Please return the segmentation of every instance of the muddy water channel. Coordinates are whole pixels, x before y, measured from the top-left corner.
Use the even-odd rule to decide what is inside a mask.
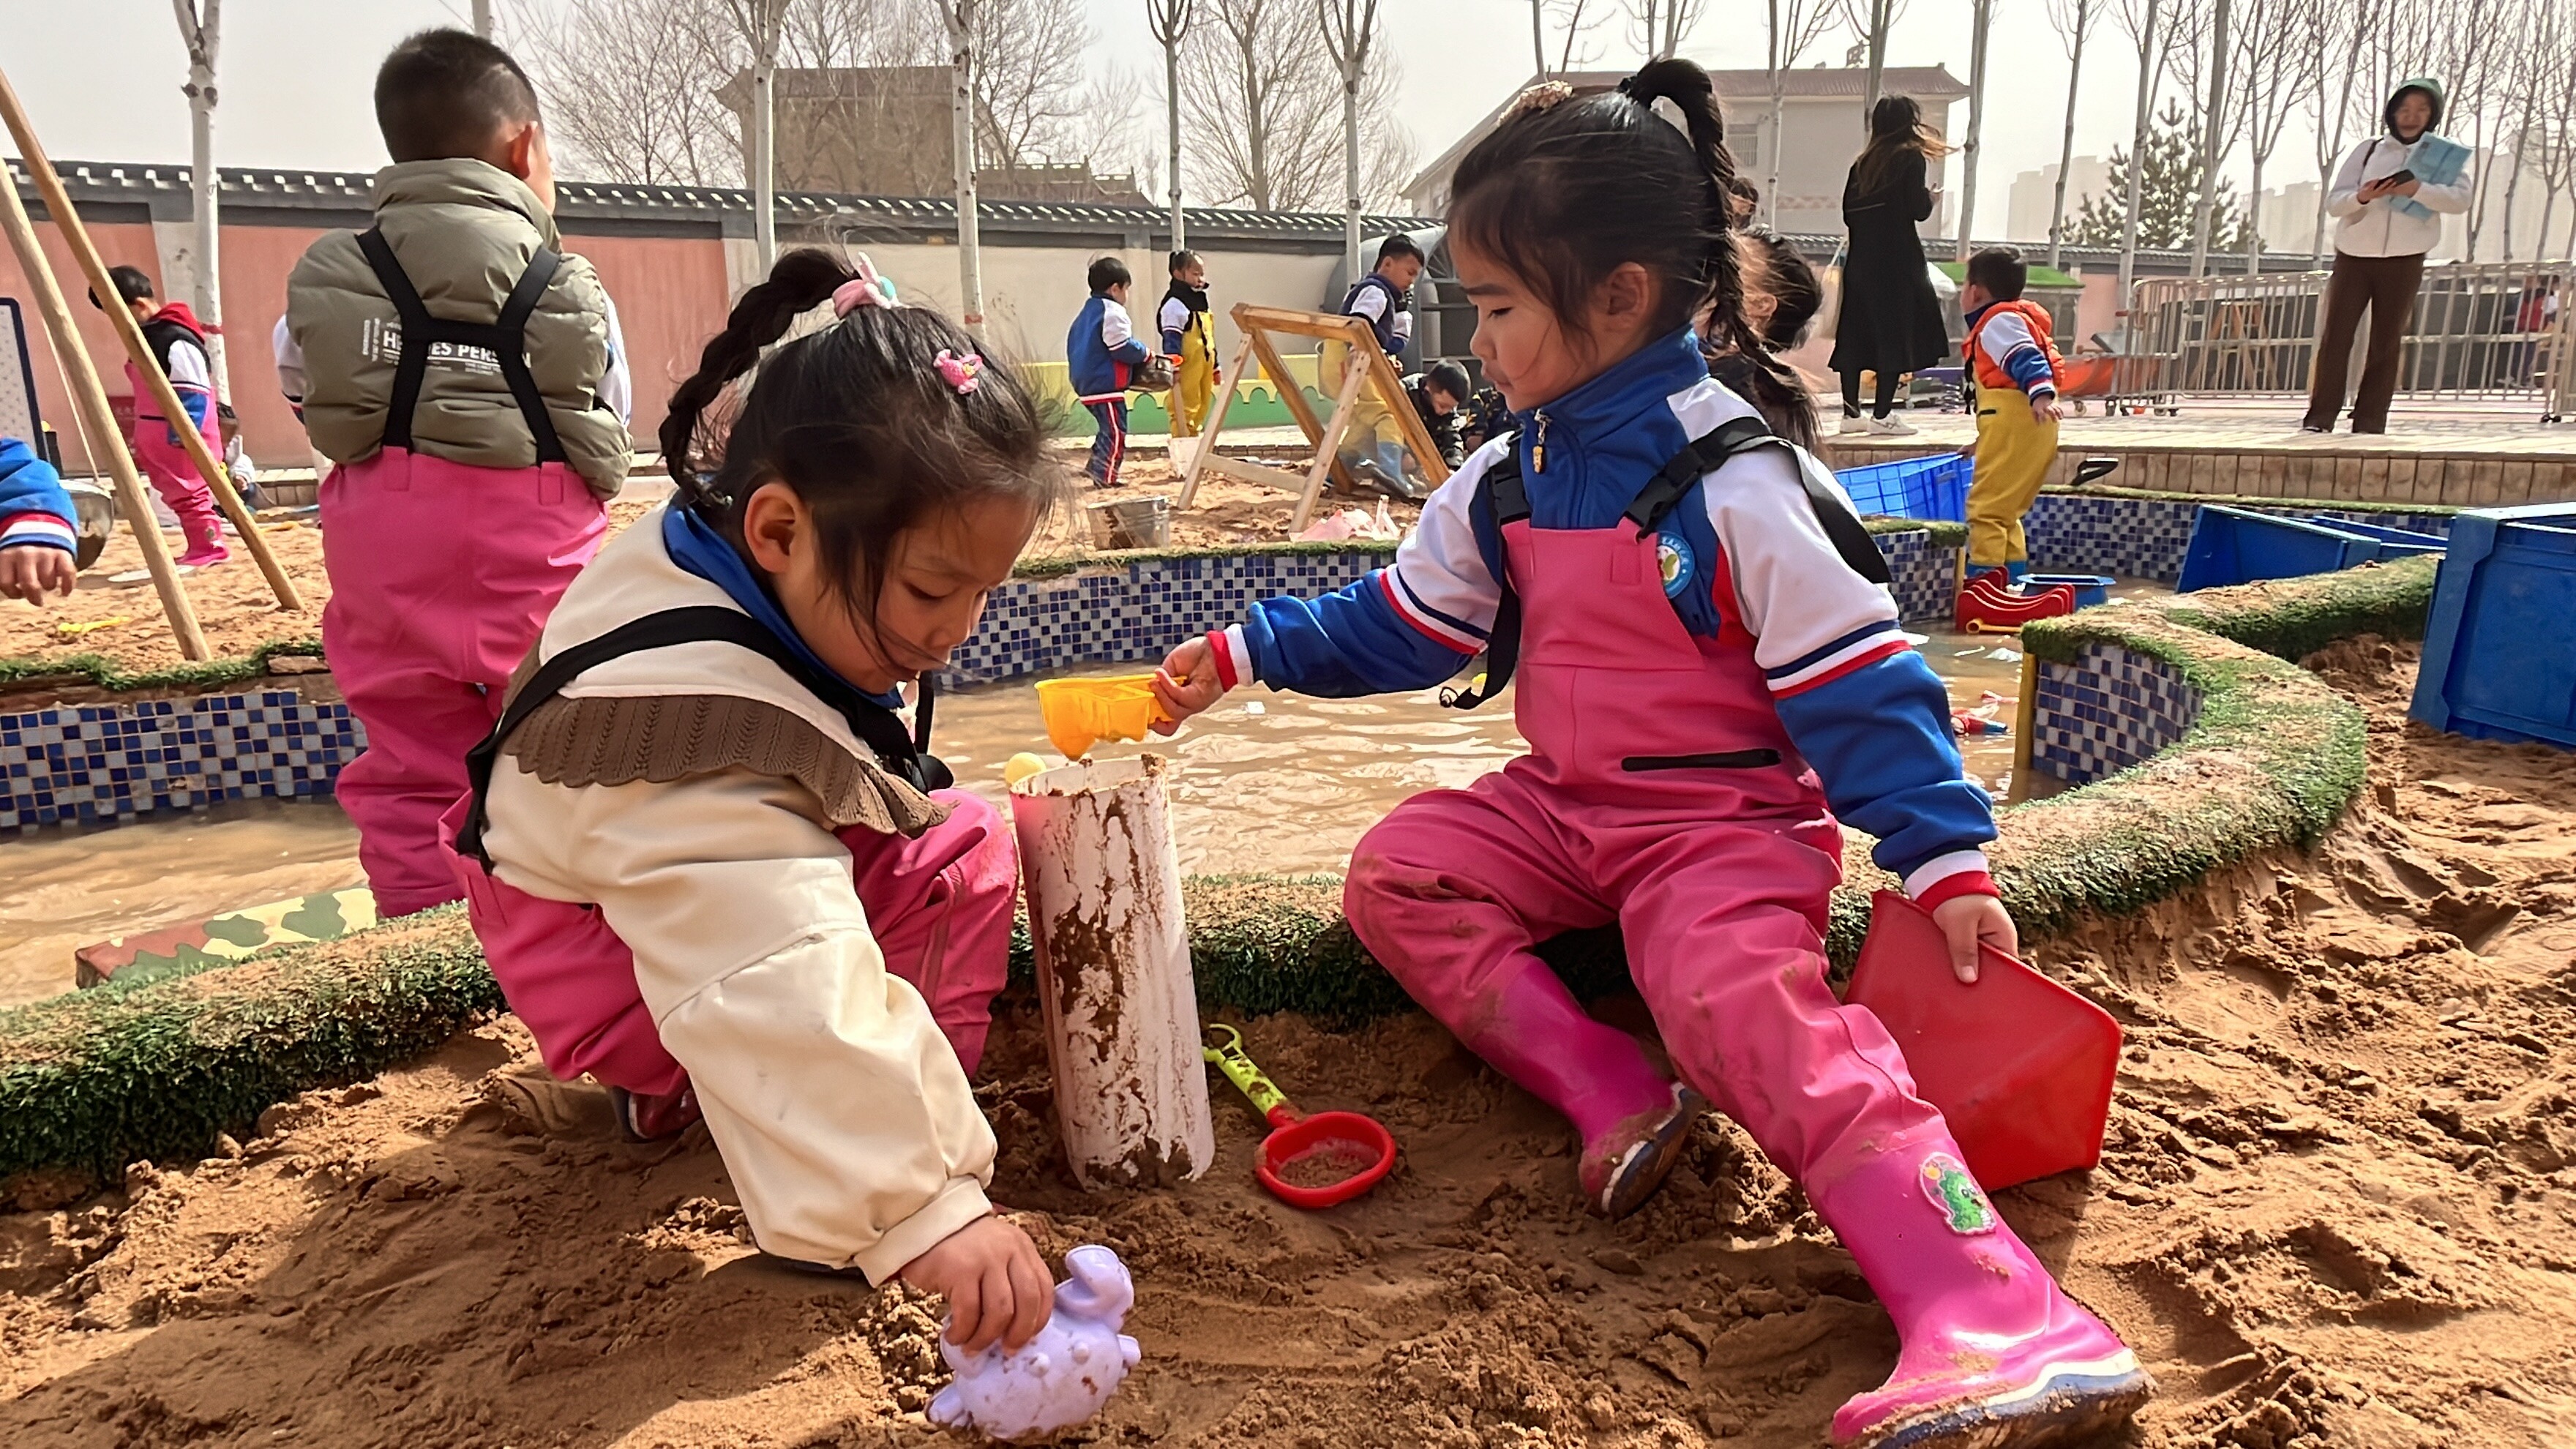
[[[1403,799],[1428,788],[1463,786],[1524,751],[1507,696],[1473,713],[1444,708],[1433,691],[1356,700],[1310,700],[1255,687],[1238,693],[1155,749],[1176,755],[1175,832],[1184,873],[1338,872],[1361,833]],[[331,802],[253,801],[163,820],[99,829],[51,828],[0,841],[0,1007],[55,994],[74,984],[72,954],[81,946],[313,892],[361,884],[354,829]],[[943,696],[935,745],[966,787],[1002,801],[1001,765],[1015,752],[1048,750],[1034,692],[1024,680]],[[1989,692],[2009,699],[2018,692],[2019,650],[2011,638],[1935,634],[1921,648],[1949,685],[1954,709],[1975,711]],[[1960,740],[1970,774],[2001,797],[2009,789],[2014,740],[1997,734]],[[1134,754],[1145,745],[1110,744],[1103,755]],[[1987,708],[2006,723],[2015,717],[2009,702]]]

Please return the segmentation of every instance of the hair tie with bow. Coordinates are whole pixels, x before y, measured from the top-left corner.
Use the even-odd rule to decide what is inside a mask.
[[[979,354],[971,352],[961,357],[944,348],[936,354],[935,366],[944,381],[960,396],[971,395],[979,390],[984,361]]]
[[[874,306],[892,309],[901,305],[894,282],[878,273],[869,257],[862,252],[853,255],[856,275],[836,288],[831,296],[835,317],[844,318],[861,307]]]

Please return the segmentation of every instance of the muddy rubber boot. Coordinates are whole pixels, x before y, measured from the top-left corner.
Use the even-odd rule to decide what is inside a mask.
[[[1630,1117],[1599,1139],[1587,1139],[1577,1168],[1588,1211],[1615,1222],[1635,1212],[1658,1191],[1675,1166],[1697,1118],[1709,1108],[1705,1097],[1681,1083],[1672,1083],[1670,1100],[1659,1108]]]
[[[1805,1189],[1819,1216],[1832,1227],[1890,1313],[1900,1337],[1900,1359],[1886,1384],[1845,1403],[1833,1419],[1833,1443],[1865,1449],[2030,1449],[2072,1443],[2123,1423],[2147,1400],[2154,1386],[2132,1352],[2106,1325],[2068,1297],[1994,1209],[1944,1132],[1871,1157],[1845,1175]]]
[[[703,1118],[691,1088],[684,1086],[678,1092],[667,1094],[644,1094],[613,1087],[609,1089],[619,1128],[628,1139],[640,1143],[676,1137]]]
[[[230,561],[230,552],[223,540],[222,528],[210,504],[200,513],[192,512],[182,516],[183,533],[189,548],[175,560],[179,565],[197,568],[209,568]]]

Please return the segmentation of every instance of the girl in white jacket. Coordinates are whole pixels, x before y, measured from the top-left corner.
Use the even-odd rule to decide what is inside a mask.
[[[943,316],[897,303],[891,283],[822,251],[795,251],[743,297],[671,404],[660,441],[679,495],[613,540],[571,586],[516,677],[495,735],[469,760],[476,790],[448,819],[476,930],[499,981],[558,1078],[586,1073],[613,1088],[630,1134],[666,1137],[704,1118],[762,1249],[810,1265],[914,1282],[948,1297],[959,1344],[1024,1343],[1048,1318],[1052,1281],[1031,1241],[986,1201],[996,1142],[968,1086],[1005,972],[1016,873],[1009,826],[927,754],[928,674],[962,643],[1061,487],[1028,389]],[[821,329],[773,347],[796,321],[831,302]],[[915,730],[898,718],[900,685],[915,680]]]
[[[2303,431],[2330,433],[2344,402],[2352,342],[2365,309],[2371,316],[2366,364],[2351,411],[2351,430],[2357,434],[2384,434],[2403,343],[2428,251],[2440,240],[2443,215],[2466,212],[2473,182],[2463,148],[2435,134],[2445,105],[2442,87],[2436,79],[2417,77],[2394,91],[2382,112],[2386,133],[2357,145],[2344,161],[2328,194],[2327,211],[2337,219],[2335,260],[2325,296],[2325,318]]]

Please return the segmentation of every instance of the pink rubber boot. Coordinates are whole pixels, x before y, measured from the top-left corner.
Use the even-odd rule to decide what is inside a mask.
[[[1879,1449],[2029,1449],[2072,1441],[2125,1421],[2153,1392],[2152,1380],[2109,1328],[2067,1296],[1996,1212],[1944,1131],[1872,1156],[1828,1184],[1807,1183],[1807,1195],[1853,1256],[1894,1320],[1901,1342],[1899,1361],[1885,1386],[1847,1401],[1832,1421],[1834,1443]]]
[[[1669,1175],[1693,1121],[1706,1109],[1705,1099],[1657,1068],[1636,1038],[1585,1013],[1554,973],[1535,957],[1523,956],[1504,965],[1505,980],[1476,1006],[1473,1030],[1460,1032],[1462,1042],[1510,1078],[1566,1115],[1583,1139],[1577,1173],[1587,1209],[1612,1221],[1642,1207]]]

